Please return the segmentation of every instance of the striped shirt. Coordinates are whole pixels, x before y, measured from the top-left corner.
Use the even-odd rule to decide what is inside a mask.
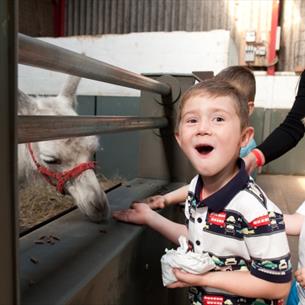
[[[185,212],[188,227],[190,248],[197,253],[203,253],[208,252],[217,266],[215,271],[220,270],[224,271],[247,270],[254,276],[267,281],[279,283],[289,282],[291,278],[291,268],[289,248],[282,214],[280,210],[274,203],[270,201],[259,187],[248,175],[244,166],[244,162],[239,159],[240,169],[236,176],[217,192],[201,201],[200,196],[204,183],[198,174],[190,183],[188,196],[185,207]],[[237,296],[230,293],[209,287],[192,287],[189,294],[191,303],[196,304],[251,304],[257,300]],[[281,304],[278,300],[260,300],[260,304]]]

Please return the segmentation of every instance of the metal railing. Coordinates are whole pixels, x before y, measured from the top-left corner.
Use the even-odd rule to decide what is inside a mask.
[[[166,127],[169,121],[164,117],[135,117],[113,116],[18,116],[18,133],[17,135],[18,143],[24,143],[51,140],[62,138],[66,138],[78,136],[84,136],[117,132],[146,129],[161,128]]]
[[[19,44],[19,63],[61,72],[78,76],[104,82],[141,90],[149,91],[163,95],[168,95],[171,93],[171,89],[169,85],[135,73],[103,62],[69,50],[48,43],[38,39],[27,36],[22,34],[18,34]]]
[[[170,85],[120,68],[86,56],[22,34],[18,34],[19,46],[19,63],[47,69],[122,86],[157,93],[163,96],[170,97],[172,90]],[[123,132],[132,130],[162,128],[167,126],[168,122],[165,117],[139,117],[97,116],[87,117],[81,116],[77,117],[73,116],[30,116],[18,115],[18,124],[17,139],[18,143],[22,143],[56,139],[69,137],[116,132]]]

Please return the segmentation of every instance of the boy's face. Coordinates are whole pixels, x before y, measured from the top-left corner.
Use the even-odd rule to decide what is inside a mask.
[[[251,128],[246,128],[242,133],[240,120],[236,110],[235,104],[232,98],[227,96],[221,97],[211,97],[207,95],[202,95],[198,96],[194,96],[187,100],[183,107],[181,114],[181,120],[176,134],[176,138],[180,146],[200,175],[207,177],[211,177],[220,173],[231,165],[235,168],[237,159],[240,151],[240,147],[246,145],[248,141],[248,134],[247,130],[251,130]]]

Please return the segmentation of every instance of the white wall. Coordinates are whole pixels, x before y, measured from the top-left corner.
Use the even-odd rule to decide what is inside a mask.
[[[193,71],[212,71],[216,74],[225,67],[238,64],[237,50],[230,36],[230,31],[216,30],[208,32],[168,32],[135,33],[119,35],[85,36],[79,36],[60,38],[41,38],[45,41],[78,52],[116,66],[138,73],[154,73],[189,74]],[[257,85],[256,106],[268,108],[290,108],[294,100],[298,78],[294,73],[282,73],[272,77],[257,71],[256,75]],[[65,76],[64,74],[23,65],[19,65],[19,88],[29,94],[57,94]],[[83,95],[130,96],[140,96],[140,91],[123,87],[90,80],[84,78],[79,85],[78,94]]]
[[[255,105],[258,107],[269,108],[291,108],[294,101],[297,90],[299,76],[292,72],[284,72],[278,73],[274,76],[268,76],[264,73],[259,72],[255,73],[256,81],[257,88],[256,93]]]
[[[85,36],[77,36],[62,38],[43,38],[42,40],[74,51],[80,53],[84,53],[88,56],[133,72],[140,73],[152,73],[189,74],[193,71],[212,71],[217,72],[229,65],[238,63],[237,51],[230,37],[229,31],[221,30],[207,32],[166,32],[135,33],[119,35]],[[62,82],[64,75],[62,74],[22,65],[19,65],[19,87],[27,93],[37,94],[41,93],[48,94],[56,94]],[[131,95],[136,96],[140,95],[140,91],[84,79],[81,83],[77,94],[88,95],[115,95],[126,96]]]

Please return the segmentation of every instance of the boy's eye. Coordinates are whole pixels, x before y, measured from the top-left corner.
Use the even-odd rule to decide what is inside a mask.
[[[221,117],[218,116],[213,119],[213,120],[217,122],[222,122],[225,120],[223,119],[225,118]]]
[[[186,123],[190,123],[193,124],[198,122],[199,121],[195,118],[188,118],[187,120],[186,118]]]

